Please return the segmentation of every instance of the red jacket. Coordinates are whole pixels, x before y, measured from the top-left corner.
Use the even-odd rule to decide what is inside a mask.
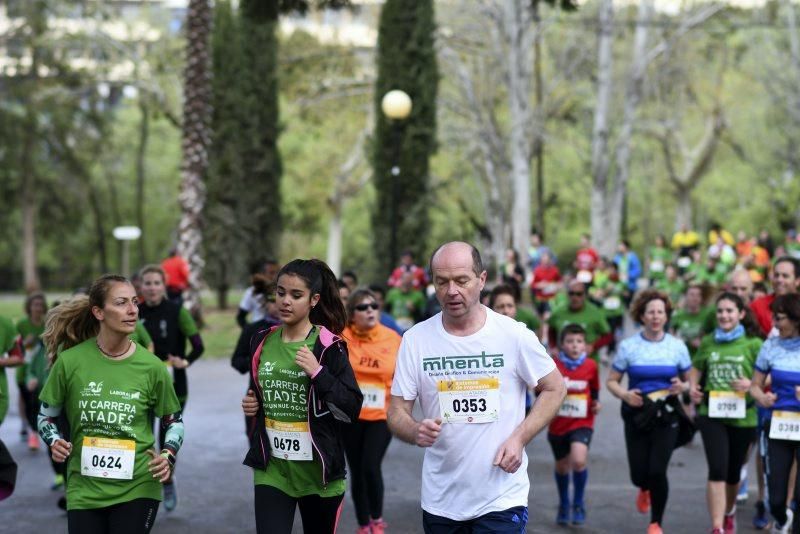
[[[162,261],[161,266],[164,271],[166,276],[165,285],[171,289],[182,291],[188,288],[189,284],[189,267],[187,261],[180,256],[176,255],[168,258]]]
[[[773,327],[772,318],[772,312],[770,308],[772,303],[775,299],[775,295],[767,295],[757,299],[751,303],[751,309],[762,331],[763,337],[766,338],[769,334]]]

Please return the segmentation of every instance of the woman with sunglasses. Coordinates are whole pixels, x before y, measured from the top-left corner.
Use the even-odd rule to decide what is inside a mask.
[[[374,294],[368,289],[358,289],[350,297],[347,304],[348,324],[342,335],[348,343],[349,358],[364,398],[358,422],[354,423],[345,435],[345,450],[351,474],[351,488],[360,534],[383,534],[386,524],[382,518],[384,488],[381,467],[382,460],[391,440],[391,434],[387,424],[387,412],[397,353],[402,338],[391,329],[380,324],[380,307]]]
[[[747,392],[751,384],[755,362],[762,344],[758,327],[750,316],[744,301],[735,293],[723,292],[716,300],[716,321],[718,326],[713,333],[704,337],[693,360],[690,372],[690,397],[697,406],[696,424],[702,436],[708,467],[707,498],[708,508],[712,523],[711,534],[720,534],[736,531],[736,499],[740,482],[741,468],[745,464],[750,446],[755,442],[757,420],[755,406]]]
[[[769,418],[764,424],[764,434],[766,438],[766,468],[770,511],[774,518],[773,532],[785,534],[791,531],[793,516],[791,509],[786,506],[790,473],[794,460],[800,461],[800,295],[792,293],[776,297],[771,306],[774,327],[778,330],[779,336],[769,338],[765,341],[757,358],[750,393],[759,405],[770,410]],[[767,375],[772,377],[771,392],[764,392]],[[800,476],[795,481],[795,496],[800,495]]]

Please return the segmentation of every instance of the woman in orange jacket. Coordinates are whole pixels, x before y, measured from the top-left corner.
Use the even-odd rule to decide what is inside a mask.
[[[383,534],[385,526],[382,515],[384,489],[381,468],[382,460],[392,438],[386,420],[397,353],[402,338],[394,331],[380,324],[380,310],[375,296],[370,290],[358,289],[349,298],[347,307],[348,315],[348,325],[342,333],[347,343],[350,361],[364,398],[358,422],[353,424],[344,435],[345,450],[351,474],[352,493],[360,534]]]

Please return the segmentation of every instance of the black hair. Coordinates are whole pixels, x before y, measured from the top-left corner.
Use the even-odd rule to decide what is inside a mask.
[[[559,345],[562,345],[566,336],[566,335],[577,334],[582,335],[586,340],[586,331],[580,324],[566,324],[559,334]]]
[[[353,279],[357,286],[358,281],[358,277],[354,271],[348,270],[349,271],[344,271],[341,276],[341,279],[344,279],[345,277],[349,277]]]
[[[338,282],[332,271],[323,261],[316,259],[295,259],[283,266],[278,273],[277,279],[284,275],[293,275],[303,280],[308,288],[311,296],[318,294],[320,298],[318,303],[310,310],[309,319],[313,324],[323,326],[335,334],[341,334],[347,323],[347,315],[338,293]]]
[[[770,308],[773,313],[784,313],[796,326],[800,327],[800,294],[794,293],[788,293],[790,294],[781,295],[776,297],[770,306]]]
[[[382,295],[381,296],[381,297],[385,297],[386,293],[386,289],[383,285],[377,284],[372,284],[367,287],[373,293]]]
[[[510,295],[513,299],[516,305],[518,302],[518,292],[509,284],[499,284],[493,288],[489,296],[489,307],[493,309],[497,298],[501,295]]]

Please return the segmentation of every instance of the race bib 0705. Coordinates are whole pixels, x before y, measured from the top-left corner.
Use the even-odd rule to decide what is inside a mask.
[[[493,422],[498,420],[500,404],[499,387],[499,378],[484,378],[482,379],[454,380],[439,380],[438,385],[438,396],[442,418],[445,423],[486,423]]]
[[[308,423],[306,422],[280,422],[266,418],[265,423],[268,436],[270,443],[271,455],[277,458],[292,461],[309,461],[313,460],[312,446]]]
[[[711,391],[709,394],[709,416],[713,418],[727,418],[740,419],[745,417],[746,413],[746,401],[744,392],[727,391]]]
[[[81,475],[86,476],[110,479],[129,480],[133,478],[135,451],[136,445],[134,440],[127,440],[84,436],[81,457]]]
[[[778,411],[773,411],[772,416],[769,438],[774,439],[779,439],[795,441],[800,441],[800,412]]]
[[[588,409],[588,396],[585,392],[578,394],[568,394],[562,404],[557,414],[559,417],[578,418],[583,418],[587,417]]]
[[[386,393],[385,387],[381,384],[364,383],[358,383],[363,396],[362,408],[385,409]]]

